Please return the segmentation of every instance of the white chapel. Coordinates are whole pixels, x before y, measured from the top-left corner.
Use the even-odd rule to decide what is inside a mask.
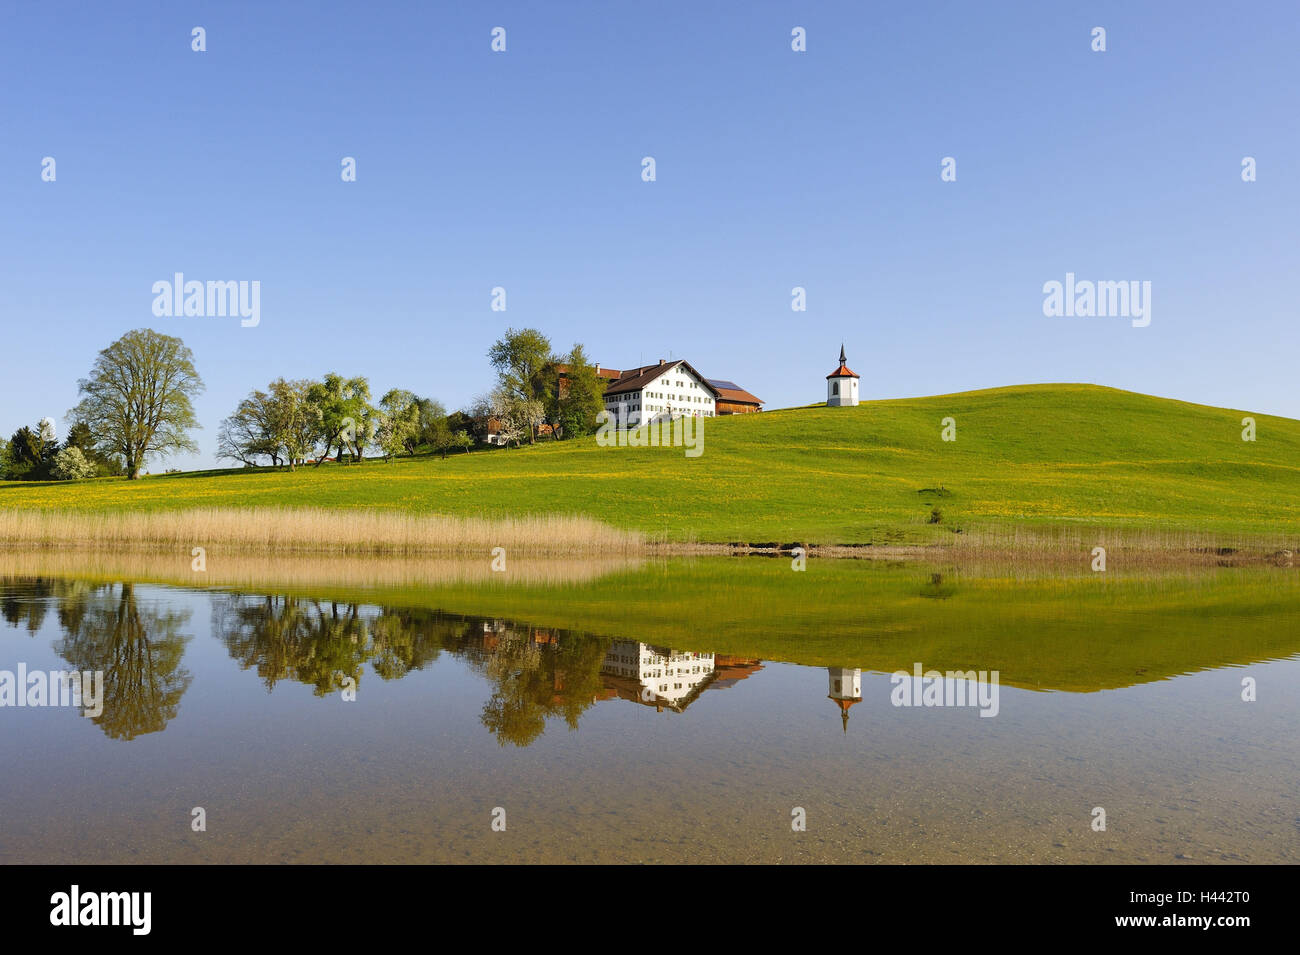
[[[844,349],[842,344],[838,368],[827,377],[827,406],[831,407],[850,406],[857,406],[859,402],[859,376],[847,367]]]

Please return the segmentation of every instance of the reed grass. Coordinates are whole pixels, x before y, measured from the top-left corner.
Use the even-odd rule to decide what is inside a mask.
[[[493,570],[487,553],[476,559],[442,556],[412,557],[233,554],[207,560],[201,571],[195,569],[189,552],[161,553],[147,550],[113,551],[64,548],[41,548],[24,550],[0,550],[0,578],[62,577],[108,582],[128,580],[194,588],[273,589],[317,590],[345,588],[355,592],[431,590],[455,585],[554,587],[591,583],[609,575],[635,570],[646,565],[645,558],[622,556],[520,558],[508,560],[503,570]]]
[[[551,515],[490,518],[418,514],[384,510],[258,507],[254,508],[196,508],[169,511],[97,512],[62,510],[0,510],[0,548],[76,548],[82,550],[166,550],[204,548],[208,553],[365,555],[486,554],[501,546],[509,556],[548,557],[643,554],[649,543],[641,532],[614,528],[588,517],[577,515]]]
[[[1294,566],[1300,562],[1300,535],[1279,533],[1275,535],[1216,533],[1164,528],[1134,528],[1078,524],[1038,526],[989,523],[952,535],[951,554],[957,558],[1013,557],[1017,562],[1055,564],[1090,560],[1094,548],[1105,548],[1109,566],[1118,558],[1129,567],[1156,567],[1176,563],[1187,565],[1216,565],[1264,562],[1282,566]]]

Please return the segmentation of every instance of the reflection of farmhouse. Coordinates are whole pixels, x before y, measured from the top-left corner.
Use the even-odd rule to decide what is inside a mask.
[[[623,699],[663,711],[682,712],[706,690],[731,688],[763,668],[758,659],[701,652],[688,652],[626,639],[616,639],[608,643],[599,662],[599,678],[602,689],[588,697],[590,684],[579,680],[584,701]],[[508,667],[530,672],[542,670],[549,675],[553,703],[562,703],[573,696],[566,686],[572,673],[557,663],[554,653],[565,644],[566,632],[518,624],[503,619],[477,618],[466,650],[488,674],[498,671],[498,661],[508,661]],[[532,681],[535,690],[546,681]],[[553,673],[547,661],[554,665]]]
[[[600,669],[606,685],[605,699],[620,698],[652,707],[661,712],[665,709],[680,713],[706,690],[729,688],[763,668],[757,659],[678,651],[629,640],[617,640],[611,646]]]
[[[714,677],[714,654],[708,653],[680,652],[629,640],[616,640],[607,652],[601,671],[605,679],[608,698],[618,697],[652,706],[658,711],[668,708],[676,712],[682,712]]]
[[[744,658],[725,655],[715,655],[714,659],[715,669],[715,679],[709,684],[709,689],[724,689],[733,686],[763,668],[759,660],[750,658]]]

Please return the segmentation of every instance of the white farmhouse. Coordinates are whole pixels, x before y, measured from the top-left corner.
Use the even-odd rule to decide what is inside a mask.
[[[846,366],[846,358],[844,348],[842,344],[838,368],[826,377],[827,383],[827,399],[826,403],[827,407],[855,406],[859,405],[859,381],[860,377]]]
[[[657,364],[627,370],[606,388],[604,395],[605,408],[619,428],[640,426],[654,421],[669,420],[681,417],[715,417],[717,412],[716,402],[721,393],[684,360],[665,362],[661,358]]]

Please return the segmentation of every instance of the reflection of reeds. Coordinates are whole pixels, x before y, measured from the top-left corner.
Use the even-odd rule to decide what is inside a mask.
[[[1117,528],[1111,527],[990,525],[971,529],[953,537],[950,556],[956,560],[985,559],[1031,565],[1081,564],[1088,567],[1095,547],[1105,548],[1107,568],[1122,566],[1129,569],[1180,566],[1227,566],[1258,563],[1292,566],[1300,564],[1296,538],[1239,537],[1205,532],[1175,531],[1152,528]]]
[[[504,547],[509,557],[532,557],[641,554],[646,550],[645,537],[637,532],[616,529],[584,516],[539,515],[491,519],[355,509],[202,508],[159,512],[81,512],[21,510],[0,510],[0,547],[69,547],[118,550],[131,548],[182,549],[203,548],[224,553],[308,553],[332,555],[490,554],[493,548]]]
[[[345,587],[360,590],[375,588],[425,588],[465,583],[552,586],[593,581],[609,574],[635,569],[645,563],[638,558],[613,556],[594,558],[521,558],[509,560],[504,571],[492,571],[490,554],[480,558],[340,557],[317,556],[207,555],[205,571],[194,571],[188,552],[172,553],[91,551],[62,548],[18,552],[0,551],[0,576],[31,577],[73,577],[110,580],[142,580],[193,587],[250,588]]]

